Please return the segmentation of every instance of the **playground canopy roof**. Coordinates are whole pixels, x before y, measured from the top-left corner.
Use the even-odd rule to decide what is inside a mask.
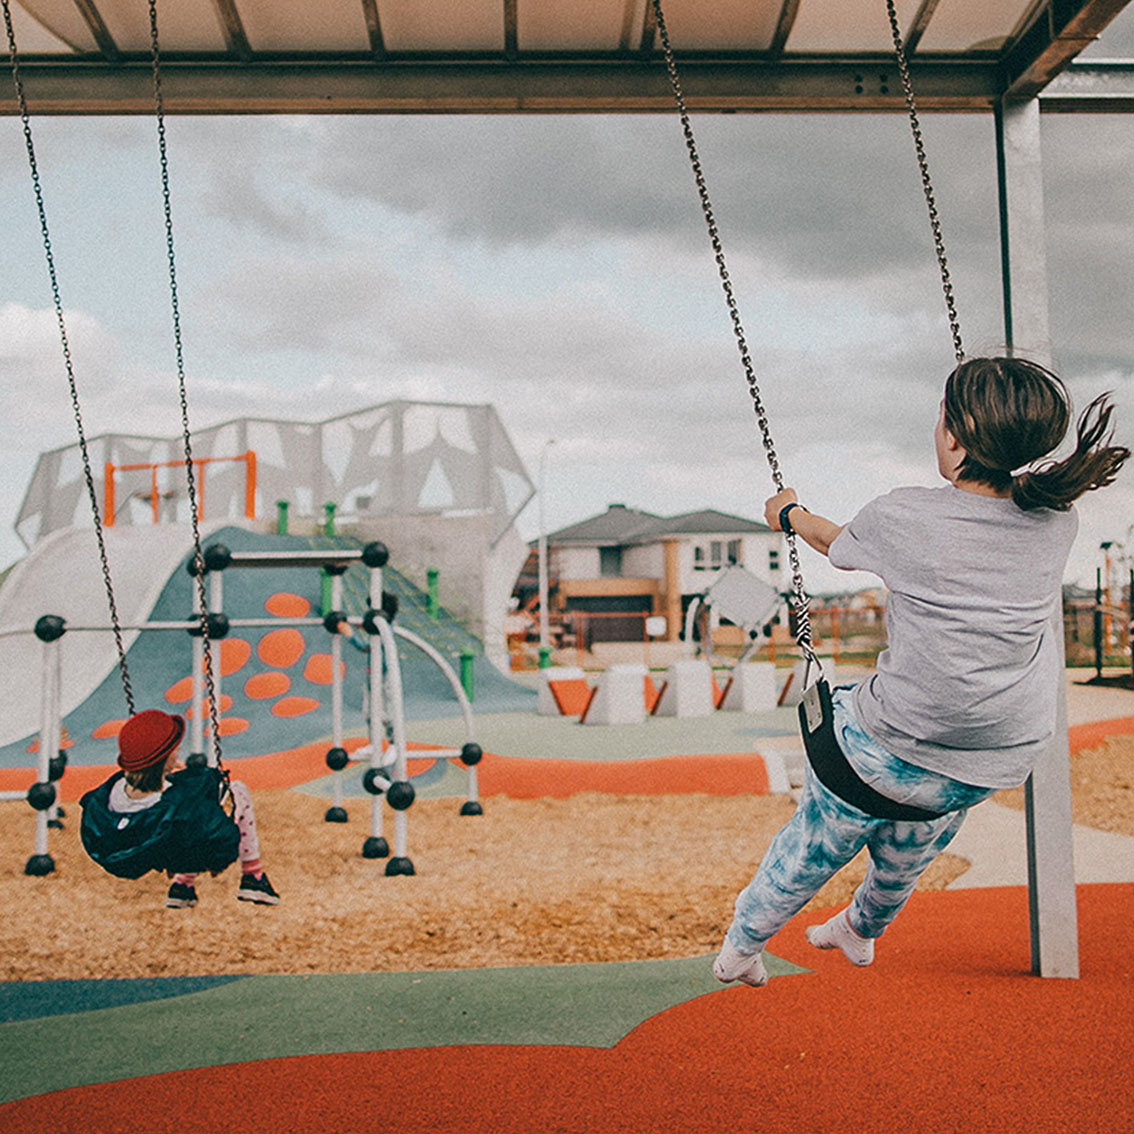
[[[651,4],[644,0],[318,0],[164,0],[160,4],[164,107],[173,113],[512,112],[671,111],[672,101]],[[665,16],[691,110],[904,110],[884,0],[664,0]],[[1129,110],[1134,108],[1134,74],[1128,65],[1072,62],[1129,2],[1125,0],[895,0],[911,59],[919,106],[931,110],[990,110],[1001,100],[1041,95],[1044,110]],[[11,0],[29,104],[32,113],[87,114],[148,113],[153,105],[147,0]]]

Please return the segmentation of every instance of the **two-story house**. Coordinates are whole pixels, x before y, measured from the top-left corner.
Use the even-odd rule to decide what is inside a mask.
[[[685,609],[694,597],[704,592],[721,570],[734,563],[778,588],[782,588],[782,535],[759,522],[711,509],[665,517],[613,503],[602,513],[547,535],[550,587],[550,611],[561,615],[575,611],[607,616],[592,620],[594,640],[641,636],[643,615],[660,615],[666,618],[665,639],[676,640],[681,634]],[[516,592],[522,604],[530,607],[537,598],[534,589],[537,567],[535,543]],[[625,620],[612,616],[625,613]]]

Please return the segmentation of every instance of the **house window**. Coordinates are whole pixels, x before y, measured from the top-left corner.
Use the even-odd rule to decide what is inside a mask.
[[[708,545],[695,545],[693,550],[694,556],[693,566],[695,571],[716,571],[721,569],[725,561],[725,541],[709,541]],[[730,541],[728,545],[730,556],[734,542],[737,546],[737,550],[739,554],[739,541]]]
[[[727,548],[727,562],[731,565],[742,565],[742,543],[740,539],[728,541]]]
[[[622,573],[622,547],[601,547],[599,551],[600,557],[600,576],[605,577],[619,577]]]
[[[778,549],[769,549],[768,554],[768,568],[770,572],[777,572],[780,568],[780,554]]]

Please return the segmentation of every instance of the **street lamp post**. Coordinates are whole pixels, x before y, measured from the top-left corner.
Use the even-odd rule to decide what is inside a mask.
[[[550,438],[545,444],[541,453],[539,471],[539,530],[538,553],[539,621],[539,669],[547,668],[551,665],[550,655],[548,607],[549,598],[548,557],[545,505],[545,489],[547,456],[550,448],[555,442]]]

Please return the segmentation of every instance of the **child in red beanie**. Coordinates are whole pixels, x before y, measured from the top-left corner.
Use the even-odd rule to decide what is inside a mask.
[[[130,815],[152,808],[162,800],[163,794],[177,779],[187,774],[178,760],[178,749],[185,730],[184,718],[155,710],[146,710],[128,718],[118,736],[118,763],[123,773],[110,781],[105,807],[113,814]],[[239,833],[238,858],[243,872],[237,900],[276,905],[279,898],[262,867],[252,804],[248,788],[240,781],[230,780],[227,785],[233,804],[231,818]],[[175,873],[165,903],[168,908],[183,908],[197,906],[196,873]],[[222,798],[225,784],[220,779]]]

